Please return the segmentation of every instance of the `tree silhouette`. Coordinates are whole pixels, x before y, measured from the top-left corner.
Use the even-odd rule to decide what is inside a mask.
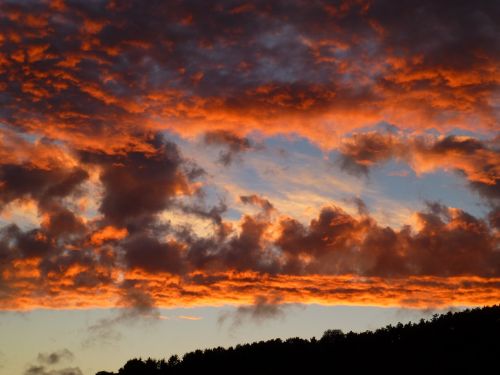
[[[422,319],[417,323],[390,325],[375,331],[368,331],[360,333],[346,332],[336,329],[326,330],[320,340],[312,339],[291,338],[284,341],[277,339],[246,344],[225,348],[220,347],[186,353],[181,359],[176,355],[171,356],[168,361],[148,359],[144,361],[139,358],[130,360],[118,371],[118,375],[171,375],[212,373],[218,374],[307,374],[376,372],[389,373],[491,373],[491,369],[498,368],[498,360],[500,353],[500,305],[454,313],[449,312],[442,315],[435,315],[428,321]],[[95,375],[117,375],[113,373],[100,371]]]

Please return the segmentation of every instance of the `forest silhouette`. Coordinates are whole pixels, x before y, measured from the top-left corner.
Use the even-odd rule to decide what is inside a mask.
[[[327,330],[320,339],[291,338],[286,340],[276,339],[226,348],[220,347],[186,353],[181,359],[175,354],[167,360],[139,359],[130,359],[117,373],[101,371],[95,375],[144,375],[201,374],[287,374],[359,373],[366,371],[373,373],[420,373],[424,374],[445,373],[465,373],[472,374],[495,373],[498,369],[500,357],[500,304],[495,306],[464,310],[460,312],[450,312],[414,323],[391,325],[373,331],[344,333],[336,329]]]

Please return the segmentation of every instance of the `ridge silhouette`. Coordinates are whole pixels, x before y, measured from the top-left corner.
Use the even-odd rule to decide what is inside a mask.
[[[329,373],[338,374],[367,372],[374,373],[420,373],[424,374],[445,373],[465,373],[472,374],[493,373],[499,369],[500,351],[500,305],[437,315],[428,320],[422,319],[417,323],[390,325],[376,330],[359,333],[347,333],[334,329],[327,330],[320,339],[291,338],[286,340],[276,339],[245,344],[227,348],[220,347],[186,353],[181,359],[175,354],[167,360],[159,360],[134,358],[128,361],[117,373],[101,371],[95,375],[147,375],[212,374],[318,374]]]

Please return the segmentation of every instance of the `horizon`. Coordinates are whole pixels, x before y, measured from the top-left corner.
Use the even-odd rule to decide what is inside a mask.
[[[345,333],[371,331],[399,323],[418,322],[422,319],[430,319],[435,314],[450,311],[461,311],[465,308],[434,310],[424,310],[386,307],[305,305],[287,306],[282,314],[261,319],[256,319],[244,314],[240,316],[241,321],[237,324],[234,319],[239,314],[236,307],[228,305],[221,308],[209,307],[178,309],[158,309],[161,316],[169,319],[139,318],[135,321],[112,322],[121,312],[106,309],[94,310],[32,310],[21,315],[17,312],[4,313],[0,326],[9,342],[9,352],[15,353],[14,360],[4,363],[0,373],[11,374],[23,373],[41,366],[53,371],[78,368],[84,374],[94,374],[99,371],[116,371],[132,358],[168,359],[172,354],[181,357],[190,351],[231,346],[280,338],[320,339],[326,329],[340,329]],[[40,358],[45,358],[55,355],[59,360],[48,367]],[[31,342],[27,344],[25,338],[33,330],[37,330],[39,335],[31,337]],[[53,332],[53,321],[57,321],[57,333]],[[6,322],[10,323],[8,327],[2,326]],[[201,340],[200,331],[205,336]]]
[[[91,375],[100,370],[115,371],[129,358],[179,354],[192,350],[281,337],[316,337],[329,328],[356,332],[428,317],[432,313],[498,304],[500,295],[500,2],[352,0],[286,1],[218,0],[210,3],[187,0],[141,2],[137,0],[0,0],[0,332],[0,375]]]

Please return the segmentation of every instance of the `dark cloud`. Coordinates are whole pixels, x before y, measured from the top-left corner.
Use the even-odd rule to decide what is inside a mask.
[[[199,238],[193,235],[184,235],[184,240],[188,248],[188,252],[186,258],[192,270],[221,271],[229,270],[244,271],[256,270],[264,272],[273,272],[276,268],[277,264],[275,258],[267,247],[262,238],[265,230],[269,224],[258,215],[257,217],[247,216],[244,217],[241,225],[241,231],[237,234],[232,229],[222,234],[219,232],[214,236],[203,238]],[[222,229],[227,228],[223,225]]]
[[[224,233],[221,215],[226,209],[224,204],[212,207],[204,203],[203,194],[197,196],[198,205],[177,203],[177,195],[188,195],[192,193],[189,185],[194,178],[201,177],[194,162],[183,159],[175,145],[158,136],[148,136],[148,150],[111,155],[93,151],[80,151],[77,155],[84,167],[98,172],[103,189],[103,196],[99,208],[103,216],[93,220],[84,220],[78,213],[78,207],[65,199],[78,192],[80,186],[88,177],[88,173],[81,169],[27,167],[23,165],[0,165],[5,188],[1,191],[6,202],[16,199],[34,198],[42,215],[39,228],[23,229],[14,224],[3,227],[0,232],[0,261],[2,298],[11,298],[18,289],[14,286],[16,278],[11,276],[9,281],[3,277],[4,272],[16,276],[16,262],[26,262],[34,258],[38,260],[29,280],[37,294],[52,293],[56,295],[74,290],[79,292],[98,287],[113,287],[116,283],[113,272],[120,269],[139,270],[149,273],[165,272],[172,274],[185,274],[190,268],[185,253],[186,244],[175,240],[165,242],[159,239],[169,233],[175,235],[168,224],[164,224],[157,218],[157,214],[168,208],[180,209],[200,217],[212,220]],[[52,290],[61,279],[65,280],[65,285]]]
[[[227,210],[227,206],[225,202],[221,201],[216,205],[211,207],[207,207],[201,204],[195,204],[197,203],[186,205],[178,205],[182,211],[189,214],[193,214],[201,218],[207,219],[212,221],[215,225],[219,226],[219,227],[223,225],[223,220],[222,216]]]
[[[474,181],[470,182],[470,187],[483,197],[493,201],[497,203],[495,204],[500,204],[500,176],[496,175],[494,183],[483,183],[478,181]]]
[[[205,134],[204,139],[205,144],[221,146],[225,148],[225,150],[221,151],[219,155],[219,162],[224,165],[227,166],[231,164],[239,154],[249,151],[255,147],[247,137],[240,137],[226,130],[218,130],[216,131],[212,131]]]
[[[251,305],[245,305],[237,307],[234,311],[221,314],[218,319],[218,324],[223,325],[226,321],[231,320],[230,329],[234,329],[240,326],[247,321],[251,321],[260,324],[268,320],[277,319],[283,319],[285,316],[285,310],[291,306],[283,303],[282,299],[278,297],[269,298],[264,296],[257,296],[253,304]]]
[[[370,132],[355,134],[351,137],[345,139],[341,148],[340,165],[343,170],[356,175],[368,174],[370,167],[387,162],[392,159],[406,161],[418,172],[432,170],[438,168],[456,171],[467,178],[470,187],[486,199],[497,205],[500,198],[500,166],[498,162],[500,154],[497,140],[483,141],[474,138],[451,135],[444,137],[415,137],[409,138],[395,135],[389,132],[381,133]]]
[[[158,321],[161,317],[160,313],[155,304],[154,298],[147,291],[140,289],[140,283],[135,280],[128,279],[123,281],[120,286],[120,298],[119,305],[121,309],[115,312],[109,317],[103,318],[90,325],[87,330],[87,336],[82,342],[82,347],[88,347],[98,343],[107,345],[111,342],[120,340],[122,336],[119,329],[121,324],[131,324]]]
[[[274,207],[270,201],[257,195],[249,195],[245,196],[240,196],[241,203],[254,205],[260,207],[265,213],[269,213],[274,210]]]
[[[476,5],[464,2],[451,9],[448,2],[426,2],[404,1],[395,5],[388,1],[377,1],[371,6],[369,12],[380,24],[385,30],[392,31],[386,34],[386,42],[388,46],[400,50],[409,48],[416,53],[421,53],[424,57],[423,65],[431,66],[444,61],[445,57],[452,59],[447,64],[458,69],[467,69],[475,65],[474,45],[481,50],[498,38],[498,26],[493,26],[494,20],[500,15],[500,10],[497,5],[487,1],[479,1]],[[500,52],[500,47],[494,46],[489,55],[497,57]],[[453,37],[444,36],[445,31],[449,32],[453,31]],[[415,24],[423,25],[418,30],[412,29]],[[473,27],[481,24],[494,27]],[[398,29],[399,33],[393,32]]]
[[[390,0],[365,3],[347,1],[306,3],[299,1],[255,2],[245,11],[236,11],[244,2],[215,2],[209,6],[191,1],[171,3],[130,1],[123,5],[73,1],[64,7],[57,7],[52,3],[4,1],[1,5],[1,33],[5,36],[0,47],[3,68],[0,72],[3,105],[0,114],[3,122],[28,131],[37,130],[84,147],[117,150],[125,145],[134,147],[141,144],[129,130],[161,119],[175,127],[185,122],[210,122],[209,139],[227,143],[229,150],[221,160],[229,164],[235,151],[247,150],[250,145],[244,135],[251,124],[262,131],[303,133],[321,142],[326,133],[304,126],[289,126],[290,114],[303,115],[305,119],[327,113],[339,118],[341,123],[352,120],[352,107],[368,123],[391,117],[403,124],[409,118],[434,124],[463,122],[471,126],[477,120],[491,129],[496,122],[495,109],[490,99],[498,87],[495,70],[499,56],[498,5],[492,1],[461,2],[403,1],[395,7]],[[274,128],[268,122],[278,118],[285,124]],[[111,137],[121,141],[110,144],[104,141]],[[197,134],[207,132],[204,124]],[[396,107],[403,116],[394,115]]]
[[[470,138],[466,138],[462,139],[456,136],[450,135],[437,141],[431,146],[430,151],[434,153],[441,154],[445,154],[451,152],[456,152],[463,155],[472,154],[485,149],[485,145],[480,141],[476,139]]]
[[[150,273],[166,272],[175,274],[184,273],[186,267],[183,260],[183,251],[182,244],[173,241],[164,243],[160,242],[157,238],[149,236],[145,234],[139,234],[128,239],[123,245],[125,260],[130,269],[138,268]]]
[[[188,184],[188,179],[181,166],[183,160],[175,144],[164,140],[159,134],[148,140],[148,144],[151,148],[151,152],[130,152],[124,155],[112,155],[83,153],[83,160],[91,163],[95,163],[103,169],[100,178],[104,188],[104,195],[99,209],[111,224],[119,226],[128,226],[129,231],[137,230],[137,228],[147,224],[154,220],[155,215],[167,208],[178,193],[187,193],[189,189]]]
[[[38,362],[39,362],[46,365],[51,365],[58,364],[61,362],[68,361],[72,361],[74,358],[74,354],[70,351],[68,349],[64,349],[62,350],[50,353],[39,353],[37,358]]]
[[[276,224],[269,215],[244,216],[239,232],[232,231],[224,236],[199,237],[188,232],[176,233],[178,239],[164,242],[145,234],[135,235],[123,242],[124,259],[128,268],[142,270],[151,274],[164,273],[184,275],[194,271],[212,272],[237,271],[254,271],[266,274],[281,274],[298,275],[313,274],[378,276],[383,277],[418,276],[449,276],[472,275],[494,278],[500,274],[500,256],[496,250],[497,242],[494,230],[494,214],[489,221],[475,217],[460,209],[447,207],[439,203],[429,202],[426,210],[417,213],[418,227],[404,226],[400,229],[381,226],[372,218],[363,202],[358,202],[360,209],[358,216],[352,216],[338,207],[324,207],[316,219],[305,225],[292,218],[282,218]],[[272,226],[279,229],[273,240],[267,237],[266,231]]]
[[[22,285],[33,287],[23,295],[56,297],[70,291],[101,287],[118,288],[129,311],[152,311],[155,299],[137,279],[132,285],[117,283],[114,275],[121,272],[166,273],[188,280],[191,272],[256,272],[269,275],[348,274],[367,276],[451,275],[498,276],[498,212],[499,187],[498,140],[481,140],[463,136],[414,136],[419,128],[445,130],[458,125],[468,131],[492,132],[499,122],[494,98],[498,90],[499,30],[499,2],[413,1],[392,2],[324,1],[253,1],[250,7],[241,1],[211,3],[187,1],[67,2],[9,1],[0,2],[0,203],[4,206],[17,201],[34,200],[41,222],[37,228],[23,228],[11,223],[0,231],[0,291],[10,297],[13,289],[20,294],[26,287],[10,288],[8,277],[18,277],[17,268],[36,263]],[[487,221],[457,209],[432,204],[417,215],[420,227],[389,228],[375,222],[362,202],[356,201],[360,215],[354,216],[337,207],[325,207],[308,225],[288,217],[274,223],[276,211],[268,200],[257,195],[241,196],[241,202],[261,207],[262,213],[244,216],[238,225],[224,220],[225,203],[210,206],[194,183],[205,172],[182,156],[177,146],[160,135],[166,128],[181,136],[204,136],[203,142],[221,148],[220,162],[227,166],[246,152],[260,149],[247,135],[256,132],[265,136],[297,134],[327,148],[336,146],[338,138],[354,133],[340,145],[340,165],[345,171],[366,176],[372,166],[394,159],[405,161],[419,174],[439,168],[458,171],[491,208]],[[199,236],[189,224],[178,230],[157,217],[169,208],[210,220],[217,229],[213,235]],[[103,193],[97,192],[97,216],[84,218],[75,198],[96,175]],[[355,129],[384,120],[398,125],[389,131],[356,133]],[[215,282],[209,274],[191,278],[199,286]],[[108,229],[108,236],[92,244],[92,236]],[[181,202],[179,197],[196,197],[199,201]]]
[[[62,278],[63,277],[70,281],[73,288],[90,288],[107,286],[113,284],[112,271],[117,265],[113,262],[108,262],[106,255],[88,248],[80,248],[75,251],[64,251],[64,249],[57,249],[57,251],[42,259],[39,266],[41,281],[45,281],[49,284]],[[71,276],[66,274],[71,273]]]
[[[5,204],[13,200],[23,198],[31,198],[39,202],[42,207],[55,199],[60,199],[69,195],[84,181],[88,178],[88,173],[82,169],[77,167],[72,169],[57,167],[49,169],[42,169],[33,165],[26,164],[22,165],[4,164],[0,164],[0,181],[2,185],[2,189],[0,193],[0,199]]]
[[[313,273],[354,274],[385,277],[409,275],[429,275],[442,276],[467,275],[496,276],[500,274],[500,257],[496,250],[497,241],[493,232],[486,222],[458,209],[453,209],[440,205],[430,205],[429,210],[417,214],[422,228],[415,232],[408,226],[398,230],[387,227],[381,227],[372,219],[365,215],[358,219],[351,216],[337,208],[324,208],[318,218],[313,220],[307,228],[291,218],[281,222],[281,234],[276,243],[288,259],[284,266],[285,270],[296,273],[306,272]],[[309,262],[305,263],[300,261],[300,256],[310,256]]]
[[[36,202],[39,212],[44,214],[44,219],[40,228],[29,229],[24,231],[14,224],[8,226],[2,229],[2,236],[5,246],[11,249],[11,255],[17,255],[27,258],[44,256],[56,247],[57,240],[73,234],[84,234],[86,227],[82,220],[62,204],[62,200],[78,192],[79,187],[88,177],[88,173],[83,169],[78,167],[72,168],[65,168],[58,166],[50,168],[40,168],[35,165],[25,164],[16,165],[12,164],[0,164],[0,199],[5,204],[15,200],[32,199]]]
[[[488,217],[490,224],[493,228],[500,229],[500,207],[496,207],[489,213]]]
[[[337,207],[327,207],[307,226],[291,218],[281,219],[279,235],[275,241],[266,240],[264,233],[271,224],[270,218],[244,216],[240,233],[231,235],[225,239],[186,240],[189,251],[183,265],[192,270],[219,270],[254,271],[273,274],[328,274],[335,275],[354,274],[366,276],[394,277],[416,275],[443,276],[476,275],[491,278],[500,274],[500,257],[496,251],[497,241],[492,228],[487,221],[475,217],[459,209],[446,207],[438,203],[429,203],[427,210],[417,213],[420,228],[404,226],[400,229],[380,226],[369,214],[363,205],[359,217],[353,216]],[[162,263],[162,250],[155,250],[158,268]],[[176,264],[177,260],[170,260],[168,264]]]
[[[65,362],[69,362],[73,361],[75,357],[73,353],[67,349],[63,349],[58,351],[49,353],[39,353],[37,359],[40,365],[30,365],[22,375],[83,375],[82,371],[77,367],[68,367],[60,369],[56,369],[53,367]]]
[[[254,218],[250,216],[244,216],[240,233],[230,238],[220,249],[216,257],[216,262],[222,265],[222,269],[231,269],[239,271],[254,270],[273,273],[279,270],[278,263],[270,248],[266,244],[263,239],[264,233],[269,223],[262,221],[258,218]]]
[[[344,143],[341,148],[341,152],[340,165],[342,169],[355,175],[368,175],[369,167],[378,162],[383,162],[395,157],[402,153],[400,149],[400,145],[396,140],[392,134],[388,133],[384,134],[376,133],[364,133],[360,134],[355,134]]]
[[[362,199],[358,197],[355,197],[350,200],[354,203],[357,208],[358,213],[360,216],[364,216],[369,214],[369,212],[368,208],[366,204]]]
[[[6,249],[10,249],[6,253],[10,253],[10,256],[16,256],[28,258],[32,258],[41,257],[48,253],[53,247],[50,241],[41,229],[35,229],[23,231],[15,225],[11,225],[6,227],[2,228],[2,242]]]
[[[87,230],[86,226],[82,219],[78,217],[71,211],[68,208],[55,204],[45,208],[45,212],[48,216],[48,220],[45,224],[45,229],[48,236],[52,238],[61,238],[66,235],[81,234]]]
[[[37,259],[36,273],[29,277],[30,283],[42,293],[48,292],[45,288],[50,288],[51,283],[56,282],[64,278],[69,285],[76,288],[88,288],[112,284],[111,270],[116,266],[115,260],[110,258],[110,253],[101,253],[85,246],[84,238],[72,230],[68,232],[59,231],[55,233],[52,226],[28,230],[22,230],[14,224],[0,229],[0,269],[10,270],[16,274],[15,262],[22,262]],[[71,221],[61,224],[62,228],[68,228],[73,229]],[[82,225],[79,221],[78,228]]]
[[[148,317],[158,318],[159,316],[154,300],[150,294],[146,291],[139,289],[137,283],[133,280],[126,280],[121,284],[121,289],[123,292],[121,299],[127,310],[120,312],[119,320],[126,320],[141,315]]]

